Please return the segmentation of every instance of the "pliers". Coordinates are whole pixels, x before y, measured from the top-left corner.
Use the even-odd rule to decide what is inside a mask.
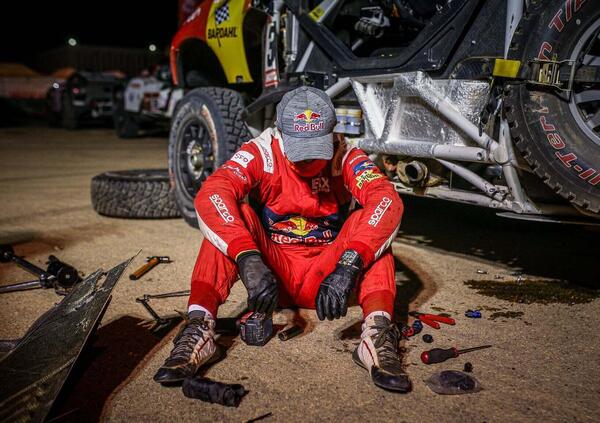
[[[440,329],[440,323],[451,325],[455,325],[455,320],[450,317],[432,314],[421,313],[414,311],[409,313],[410,315],[419,319],[425,324],[435,329]]]

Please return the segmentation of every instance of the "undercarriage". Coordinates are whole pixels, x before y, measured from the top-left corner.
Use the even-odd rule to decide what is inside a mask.
[[[530,200],[521,183],[519,173],[528,172],[527,166],[515,154],[508,125],[501,117],[492,131],[498,134],[495,140],[479,127],[480,114],[490,96],[490,84],[484,81],[452,80],[433,80],[425,72],[408,73],[350,78],[341,82],[352,86],[364,115],[364,135],[348,139],[349,143],[377,156],[381,165],[387,172],[399,193],[424,196],[468,203],[521,214],[579,215],[570,205],[536,204]],[[343,86],[339,85],[328,91],[331,95]]]

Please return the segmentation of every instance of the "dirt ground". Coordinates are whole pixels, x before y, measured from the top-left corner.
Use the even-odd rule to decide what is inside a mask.
[[[397,320],[412,321],[408,310],[449,314],[456,318],[457,325],[423,331],[434,336],[434,344],[424,344],[420,335],[404,342],[406,367],[415,389],[404,396],[374,388],[367,373],[352,362],[351,353],[359,339],[360,310],[354,305],[343,320],[320,323],[312,310],[283,310],[274,317],[279,325],[298,320],[306,326],[303,335],[284,343],[275,338],[262,348],[245,346],[238,338],[220,337],[227,355],[203,373],[218,381],[243,384],[249,392],[238,408],[228,408],[185,398],[179,388],[163,388],[152,381],[152,376],[169,352],[174,331],[153,335],[142,322],[149,317],[135,299],[141,295],[186,289],[202,236],[179,219],[159,220],[126,220],[101,217],[92,211],[89,194],[91,176],[107,170],[166,167],[166,140],[162,138],[117,139],[109,129],[65,130],[32,127],[0,129],[0,243],[12,243],[16,251],[41,266],[51,253],[87,273],[111,267],[142,250],[132,267],[140,266],[147,255],[169,255],[175,262],[160,266],[136,283],[123,276],[95,338],[78,362],[51,414],[58,421],[227,421],[242,422],[272,413],[262,421],[485,421],[489,422],[540,421],[600,421],[600,303],[597,293],[581,286],[599,287],[600,266],[597,230],[503,219],[486,210],[444,202],[406,197],[402,230],[393,250],[397,259]],[[42,290],[0,295],[0,339],[19,338],[39,315],[61,299],[52,292]],[[460,370],[470,361],[483,390],[472,395],[442,396],[434,394],[423,382],[439,370]],[[420,363],[420,352],[433,347],[468,347],[491,343],[494,347],[464,355],[446,363],[429,366]],[[219,312],[220,317],[234,317],[244,309],[245,291],[238,282],[231,297]],[[12,264],[0,264],[0,285],[28,280],[29,276]],[[162,314],[185,309],[185,297],[153,303]],[[475,308],[483,311],[482,319],[465,318],[464,311]]]

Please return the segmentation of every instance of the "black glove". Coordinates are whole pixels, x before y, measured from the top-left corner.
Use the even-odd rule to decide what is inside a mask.
[[[252,252],[242,255],[237,261],[239,269],[240,277],[248,292],[248,297],[247,302],[249,310],[260,312],[271,315],[278,303],[278,293],[276,281],[272,272],[264,263],[259,253]]]
[[[326,277],[319,287],[315,302],[317,314],[319,319],[324,320],[326,316],[328,320],[336,319],[346,315],[348,306],[348,301],[351,291],[355,286],[359,279],[362,271],[363,263],[359,254],[353,250],[346,250],[343,254],[338,262],[334,271]]]

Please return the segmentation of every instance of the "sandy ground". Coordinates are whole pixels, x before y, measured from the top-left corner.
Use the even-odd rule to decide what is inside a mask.
[[[273,338],[264,348],[248,347],[236,338],[221,338],[228,355],[204,372],[206,377],[225,382],[242,383],[249,392],[238,408],[227,408],[185,398],[178,388],[161,388],[150,379],[168,354],[174,331],[163,337],[150,333],[140,322],[148,317],[135,299],[143,294],[187,289],[189,277],[202,236],[179,219],[153,221],[112,219],[96,215],[91,207],[89,195],[90,177],[105,170],[166,167],[166,140],[158,137],[121,141],[108,129],[68,131],[42,128],[0,129],[0,243],[12,243],[17,251],[42,267],[48,255],[53,254],[88,274],[100,267],[107,269],[142,250],[132,265],[139,266],[147,255],[170,255],[174,263],[160,266],[136,283],[123,278],[114,291],[113,299],[95,339],[74,370],[53,413],[61,421],[94,420],[123,421],[246,421],[272,412],[264,421],[508,421],[598,421],[600,417],[600,349],[599,344],[600,302],[592,296],[584,303],[576,282],[600,282],[598,231],[573,227],[504,220],[485,210],[435,201],[407,198],[403,229],[394,247],[397,262],[397,318],[406,321],[408,310],[450,313],[457,320],[456,326],[424,330],[434,336],[434,344],[425,344],[419,336],[403,343],[406,367],[415,387],[407,396],[385,392],[371,385],[368,374],[353,363],[350,356],[359,335],[360,310],[354,305],[345,319],[319,324],[313,310],[281,311],[275,317],[279,325],[298,319],[307,322],[304,334],[285,343]],[[42,290],[0,295],[0,338],[18,338],[40,314],[60,300],[53,292]],[[458,396],[436,396],[423,381],[440,370],[460,370],[468,360],[484,390],[475,394]],[[427,366],[419,361],[420,352],[431,347],[467,347],[493,343],[493,348],[465,355],[443,364]],[[521,295],[483,295],[463,282],[474,280],[487,285],[514,282],[522,273]],[[229,302],[220,309],[220,317],[234,316],[244,308],[245,290],[237,283]],[[12,264],[1,264],[0,284],[29,280],[27,274]],[[185,298],[154,303],[162,314],[185,309]],[[571,283],[549,293],[534,284],[561,279]],[[484,318],[475,320],[464,317],[465,309],[481,308]]]

